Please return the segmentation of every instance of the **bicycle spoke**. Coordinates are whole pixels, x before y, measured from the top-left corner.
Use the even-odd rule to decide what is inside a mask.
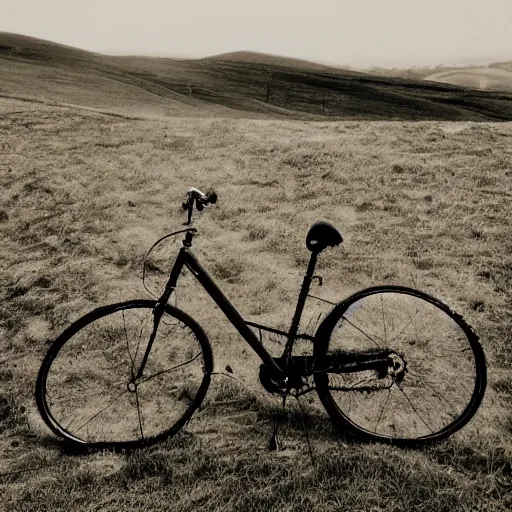
[[[168,373],[186,365],[191,363],[197,359],[201,354],[202,353],[199,353],[191,359],[185,362],[168,369],[160,371],[152,375],[147,377],[140,380],[139,383],[144,383],[157,377],[163,374]]]
[[[392,343],[410,326],[413,321],[415,316],[419,313],[419,309],[418,309],[412,318],[409,315],[410,320],[408,324],[392,339],[391,339],[389,343],[391,344]]]
[[[361,333],[367,338],[371,341],[379,348],[381,348],[381,346],[369,335],[361,329],[354,324],[354,323],[349,320],[344,316],[341,317],[346,321],[353,327]],[[380,340],[381,342],[383,341],[381,340]]]
[[[431,428],[425,421],[418,412],[403,389],[399,388],[398,388],[404,396],[415,413],[421,421],[430,431],[433,435],[434,431]]]
[[[413,373],[411,374],[414,376],[423,383],[427,386],[434,392],[434,396],[436,396],[442,400],[444,400],[448,406],[452,409],[458,414],[461,411],[458,411],[456,407],[452,405],[450,401],[431,384],[428,380]]]
[[[130,351],[129,344],[128,334],[127,331],[125,319],[125,314],[123,309],[122,314],[123,322],[125,335],[126,339],[127,350],[131,363],[131,376],[133,379],[134,375],[134,368],[135,364]]]
[[[430,358],[442,359],[445,359],[450,357],[454,358],[454,354],[460,354],[464,352],[463,350],[452,350],[452,354],[444,354],[444,355],[433,353],[432,352],[428,354],[428,358],[425,354],[424,358],[427,362]]]
[[[377,429],[383,414],[385,407],[386,406],[389,399],[391,393],[391,389],[388,389],[388,393],[386,397],[385,401],[380,412],[379,416],[374,428],[374,431],[377,432]]]
[[[71,426],[76,419],[78,419],[79,415],[78,414],[74,416],[72,416],[71,420],[65,427],[66,430],[69,431]]]
[[[143,325],[145,321],[145,318],[142,318],[141,321],[140,331],[139,333],[136,350],[134,358],[135,362],[137,359],[137,357],[140,345],[141,339],[142,339]]]
[[[115,397],[109,404],[94,415],[76,430],[74,432],[75,434],[80,430],[90,423],[92,421],[98,416],[105,411],[119,399],[123,394],[128,393],[128,390],[123,390],[120,394]]]
[[[79,395],[79,401],[83,402],[86,400],[104,395],[105,393],[105,389],[89,394],[83,394],[78,388],[76,391]],[[61,397],[61,403],[70,403],[74,406],[78,400],[75,395],[76,393],[65,400],[63,402]],[[119,389],[124,382],[119,383],[115,384],[111,384],[112,391],[120,390]],[[53,396],[58,396],[57,394]],[[47,396],[49,396],[48,394],[47,392]]]
[[[425,355],[424,359],[427,360],[432,357],[432,358],[439,359],[446,359],[450,357],[453,357],[462,354],[467,353],[469,349],[452,349],[451,351],[443,347],[444,352],[449,352],[451,353],[443,354],[439,354],[432,352],[429,353],[427,358],[427,355]],[[469,351],[471,351],[470,347]]]

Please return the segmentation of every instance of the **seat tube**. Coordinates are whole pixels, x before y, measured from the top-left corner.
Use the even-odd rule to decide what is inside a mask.
[[[288,357],[291,353],[294,339],[297,334],[302,314],[309,291],[317,261],[318,253],[313,251],[304,277],[294,315],[289,332],[287,342],[284,353],[284,357]]]

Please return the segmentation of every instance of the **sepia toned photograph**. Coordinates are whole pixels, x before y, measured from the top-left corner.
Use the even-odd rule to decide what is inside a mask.
[[[211,2],[21,0],[1,6],[0,24],[0,511],[10,512],[410,512],[506,512],[512,509],[512,5],[508,0],[433,0],[421,4],[404,0]]]

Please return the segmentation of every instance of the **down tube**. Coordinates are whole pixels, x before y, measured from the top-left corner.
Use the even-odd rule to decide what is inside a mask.
[[[207,272],[189,250],[185,250],[185,264],[192,273],[213,299],[229,320],[251,347],[258,355],[267,367],[274,373],[274,377],[278,380],[284,380],[285,376],[281,369],[267,352],[254,333],[248,326],[242,316],[235,307],[223,293]]]

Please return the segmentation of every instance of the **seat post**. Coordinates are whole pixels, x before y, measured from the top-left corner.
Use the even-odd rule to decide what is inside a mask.
[[[305,278],[306,277],[308,277],[311,283],[312,276],[313,277],[317,261],[317,258],[320,251],[313,251],[310,258],[307,269]]]

